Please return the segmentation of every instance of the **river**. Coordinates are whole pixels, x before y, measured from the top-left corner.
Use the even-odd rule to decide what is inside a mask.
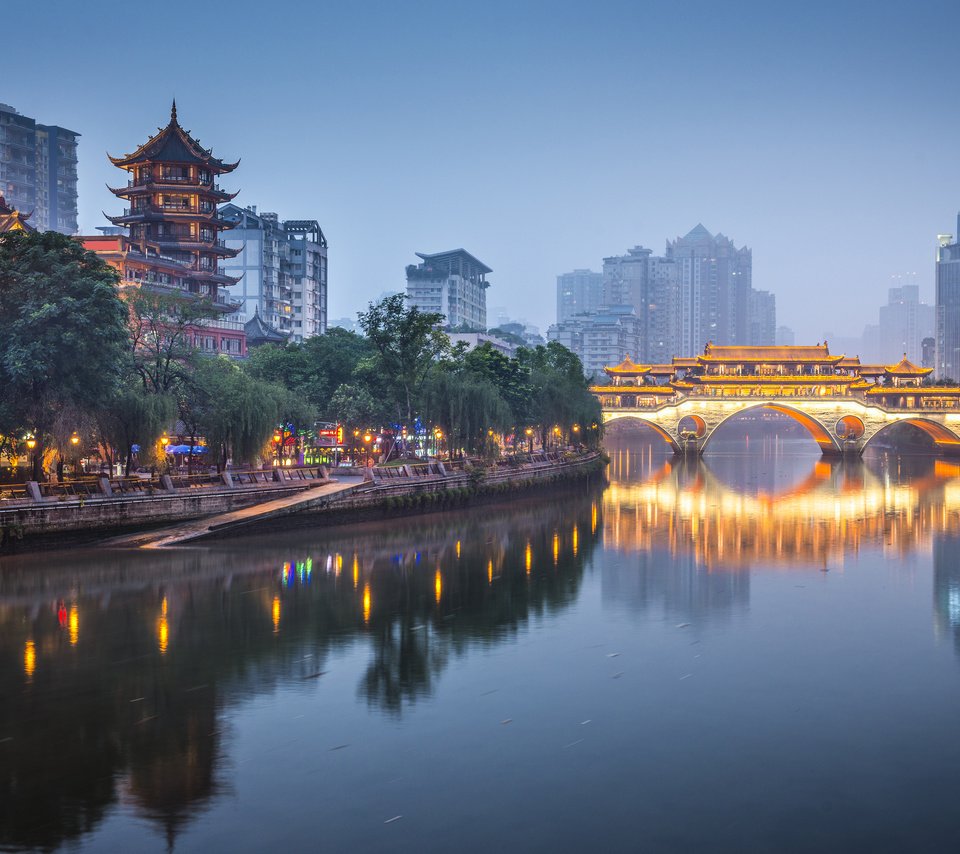
[[[84,550],[0,558],[0,850],[175,851],[886,851],[955,849],[960,756],[960,465],[918,456],[877,455],[866,461],[824,461],[804,443],[767,438],[684,462],[631,439],[610,444],[609,483],[535,494],[507,503],[361,525],[273,534],[155,552]]]

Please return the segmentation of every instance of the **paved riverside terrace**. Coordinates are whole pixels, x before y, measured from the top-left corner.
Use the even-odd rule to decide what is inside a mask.
[[[185,543],[216,532],[307,509],[312,503],[356,490],[363,482],[358,476],[316,485],[309,489],[244,508],[178,524],[160,530],[126,535],[109,540],[103,545],[145,548],[160,548]]]
[[[940,453],[960,454],[960,385],[925,385],[933,369],[917,367],[905,357],[895,365],[863,365],[858,358],[830,354],[826,342],[811,346],[706,346],[703,354],[695,357],[675,357],[670,365],[640,365],[627,358],[620,365],[604,368],[610,381],[591,387],[601,404],[605,424],[628,418],[653,427],[676,453],[702,453],[717,429],[726,421],[747,412],[772,411],[789,416],[808,430],[825,454],[862,453],[867,445],[895,423],[909,423],[929,434]]]

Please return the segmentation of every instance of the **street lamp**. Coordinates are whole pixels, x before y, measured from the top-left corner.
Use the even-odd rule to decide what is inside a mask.
[[[279,430],[275,430],[273,437],[273,441],[276,447],[276,465],[281,465],[281,458],[282,448],[281,443],[283,437]]]
[[[530,426],[525,429],[525,433],[528,439],[528,453],[532,454],[533,446],[533,430]]]
[[[80,438],[75,430],[70,437],[70,442],[73,448],[73,458],[71,461],[73,468],[73,476],[76,477],[79,469],[79,459],[77,455],[77,451]]]

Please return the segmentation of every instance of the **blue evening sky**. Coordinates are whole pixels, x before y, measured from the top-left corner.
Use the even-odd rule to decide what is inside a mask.
[[[900,2],[497,2],[204,2],[122,3],[92,2],[8,3],[0,13],[4,74],[0,100],[43,122],[80,131],[80,223],[89,233],[122,205],[103,186],[123,180],[104,155],[130,152],[166,121],[175,94],[182,123],[223,159],[243,158],[240,168],[223,183],[241,192],[236,201],[289,218],[317,218],[330,240],[330,318],[351,315],[385,290],[401,288],[415,251],[431,252],[463,246],[493,268],[487,302],[545,327],[555,318],[555,275],[579,266],[599,270],[602,257],[641,243],[661,253],[665,242],[700,223],[754,249],[754,286],[776,292],[779,323],[793,326],[800,341],[860,332],[899,275],[913,273],[924,297],[932,303],[935,235],[954,231],[960,205],[957,5],[947,0]]]

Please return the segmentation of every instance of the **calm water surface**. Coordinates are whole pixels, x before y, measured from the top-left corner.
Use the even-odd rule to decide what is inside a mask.
[[[108,851],[316,850],[335,851],[825,851],[957,850],[960,752],[960,467],[930,459],[878,457],[865,464],[824,461],[787,441],[763,441],[745,455],[737,445],[698,462],[676,462],[630,442],[613,449],[609,484],[462,512],[327,530],[300,531],[156,553],[85,551],[0,559],[0,848]]]

